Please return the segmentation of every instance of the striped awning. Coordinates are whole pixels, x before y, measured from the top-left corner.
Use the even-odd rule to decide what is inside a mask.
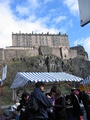
[[[14,80],[11,86],[12,90],[13,88],[17,88],[25,86],[26,84],[35,83],[39,81],[46,82],[56,82],[65,81],[69,81],[73,82],[72,81],[79,82],[84,79],[79,77],[63,72],[18,72],[16,75]]]
[[[81,81],[80,84],[85,85],[89,85],[90,83],[90,76],[89,76],[84,79],[86,80]]]

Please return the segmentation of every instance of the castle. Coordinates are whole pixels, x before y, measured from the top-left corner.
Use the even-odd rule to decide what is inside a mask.
[[[18,32],[20,33],[12,33],[12,46],[6,47],[6,49],[1,48],[0,51],[0,61],[6,60],[21,59],[21,58],[34,56],[43,55],[47,56],[48,55],[53,55],[57,57],[59,57],[63,59],[65,59],[74,58],[78,56],[78,54],[77,49],[72,48],[72,49],[70,48],[68,39],[68,35],[59,33],[57,34],[51,34],[48,32],[45,34],[41,33],[37,34],[32,32],[33,33],[24,33]],[[84,57],[87,61],[88,59],[88,58],[86,54]]]

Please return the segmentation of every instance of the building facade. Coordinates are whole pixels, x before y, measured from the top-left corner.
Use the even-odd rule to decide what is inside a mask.
[[[32,46],[37,47],[43,46],[56,47],[63,47],[64,46],[69,47],[68,36],[69,35],[63,34],[61,36],[60,32],[59,34],[49,34],[49,32],[46,34],[40,33],[42,34],[35,34],[37,33],[34,34],[33,32],[29,34],[25,33],[27,34],[23,33],[19,32],[20,33],[14,33],[16,34],[12,33],[12,46],[18,47],[22,46],[23,47],[34,47]]]
[[[29,34],[26,33],[26,34],[20,32],[15,34],[13,32],[12,35],[12,46],[7,46],[6,49],[0,49],[0,55],[1,53],[0,60],[0,61],[7,60],[15,60],[22,59],[26,57],[39,56],[37,55],[49,56],[53,55],[62,59],[66,59],[78,57],[83,58],[86,60],[88,60],[88,57],[86,53],[84,55],[79,52],[79,51],[83,50],[79,45],[78,49],[74,48],[70,48],[69,46],[68,35],[64,34],[62,36],[59,32],[59,34],[48,34],[50,33],[45,34],[41,33],[43,34],[34,34],[33,32]],[[84,53],[83,51],[82,53]],[[79,49],[81,50],[78,50]]]

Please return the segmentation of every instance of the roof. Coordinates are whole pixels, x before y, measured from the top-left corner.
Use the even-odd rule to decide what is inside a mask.
[[[35,83],[39,81],[46,82],[55,82],[65,81],[69,81],[73,82],[71,81],[80,82],[82,79],[83,81],[83,78],[77,77],[73,75],[63,72],[18,72],[16,75],[14,80],[11,86],[12,90],[13,88],[17,88],[25,86],[26,84]]]
[[[87,85],[89,85],[90,83],[90,74],[89,76],[84,79],[86,80],[81,81],[80,84]]]

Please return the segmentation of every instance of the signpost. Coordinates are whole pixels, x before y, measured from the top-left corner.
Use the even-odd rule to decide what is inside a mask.
[[[90,11],[89,13],[90,9],[90,0],[78,0],[79,8],[80,20],[80,24],[82,27],[89,23],[90,21]]]

